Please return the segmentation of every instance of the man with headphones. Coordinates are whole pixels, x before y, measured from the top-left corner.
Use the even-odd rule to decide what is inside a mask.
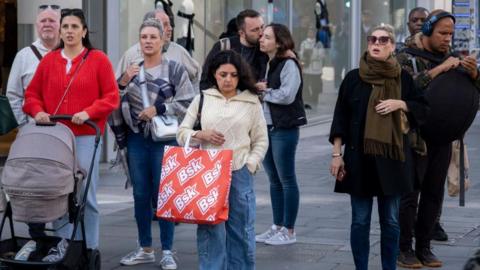
[[[435,144],[423,140],[414,129],[409,135],[412,147],[415,151],[414,159],[417,191],[403,196],[401,201],[399,218],[401,230],[400,241],[400,253],[397,261],[398,265],[406,268],[441,267],[443,263],[431,251],[430,242],[437,217],[442,206],[445,181],[451,154],[451,143]],[[403,51],[397,55],[398,60],[402,67],[410,73],[414,79],[415,85],[421,89],[426,90],[434,79],[441,74],[454,69],[461,69],[469,75],[478,89],[480,84],[475,56],[468,56],[462,59],[452,54],[451,47],[452,37],[454,32],[455,18],[452,14],[443,10],[434,10],[428,16],[422,27],[422,31],[418,38],[410,39]],[[415,250],[412,249],[412,239],[415,235]]]

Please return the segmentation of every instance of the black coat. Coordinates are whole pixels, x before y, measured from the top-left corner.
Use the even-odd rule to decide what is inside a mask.
[[[412,160],[412,151],[409,145],[408,137],[404,135],[404,142],[405,162],[377,156],[363,154],[363,141],[367,107],[372,89],[371,85],[361,80],[358,68],[349,72],[344,79],[341,85],[335,109],[329,140],[332,144],[335,137],[341,137],[342,142],[345,146],[344,158],[346,175],[342,182],[336,181],[335,192],[346,193],[361,196],[400,195],[412,191],[414,186],[414,174]],[[409,110],[407,115],[411,128],[415,128],[425,120],[428,110],[428,106],[421,90],[415,88],[412,77],[406,72],[402,70],[401,77],[401,88],[402,98],[406,103]]]

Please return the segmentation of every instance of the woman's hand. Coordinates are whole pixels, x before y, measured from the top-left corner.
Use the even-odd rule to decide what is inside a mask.
[[[342,156],[335,156],[337,157],[332,157],[331,165],[330,167],[330,171],[331,175],[335,177],[336,180],[341,181],[342,181],[345,174],[345,170],[344,167],[345,165]]]
[[[83,111],[73,114],[71,122],[78,125],[82,125],[84,122],[90,118],[87,112]]]
[[[194,136],[197,138],[201,140],[209,143],[213,145],[220,146],[225,142],[225,139],[223,134],[217,131],[213,130],[201,130]]]
[[[35,115],[34,119],[36,123],[49,123],[50,121],[49,116],[51,115],[45,112],[40,112]]]
[[[157,115],[157,112],[155,106],[151,106],[147,108],[146,108],[138,115],[139,119],[143,120],[144,121],[150,121],[153,117]]]
[[[120,81],[120,83],[122,86],[126,86],[131,80],[134,76],[138,75],[140,69],[139,65],[134,63],[134,64],[131,65],[127,67],[126,71],[124,72]]]
[[[387,100],[380,100],[379,104],[376,105],[375,109],[378,114],[385,115],[391,113],[400,109],[404,111],[408,111],[406,104],[403,100],[389,99]]]
[[[257,89],[257,90],[261,91],[265,91],[267,88],[267,82],[266,82],[260,81],[262,82],[257,82],[255,85]]]

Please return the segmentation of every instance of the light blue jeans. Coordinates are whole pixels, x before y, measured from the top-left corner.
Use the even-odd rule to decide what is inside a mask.
[[[255,196],[253,184],[253,178],[246,166],[241,169],[233,172],[229,197],[229,219],[224,223],[213,225],[198,225],[197,232],[197,243],[199,258],[199,270],[255,270],[255,232],[254,228],[255,220]]]
[[[98,248],[99,242],[99,213],[96,192],[99,179],[99,164],[102,142],[100,142],[95,158],[93,170],[85,207],[85,213],[84,220],[85,224],[86,242],[87,248],[93,249]],[[78,165],[88,173],[93,155],[95,140],[95,136],[78,136],[75,138],[76,146],[76,154]],[[68,214],[53,223],[53,227],[57,230],[55,235],[65,238],[70,238],[73,230],[73,225],[68,222]],[[76,233],[76,239],[82,239],[80,223]],[[85,188],[87,178],[85,178],[83,182],[83,188]],[[83,198],[84,190],[81,190],[81,198]]]

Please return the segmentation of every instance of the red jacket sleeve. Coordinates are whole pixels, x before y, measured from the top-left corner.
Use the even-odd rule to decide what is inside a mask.
[[[47,67],[47,62],[41,61],[38,66],[34,75],[25,92],[25,96],[23,108],[24,112],[32,117],[35,117],[37,113],[45,111],[44,100],[42,90],[44,88],[42,85],[43,80],[43,76]]]
[[[112,111],[118,108],[120,101],[118,88],[114,73],[113,68],[107,56],[102,52],[98,51],[95,55],[97,62],[96,68],[97,72],[96,76],[98,85],[99,85],[100,97],[91,105],[83,110],[89,114],[90,119],[94,120],[105,119],[110,115]]]

